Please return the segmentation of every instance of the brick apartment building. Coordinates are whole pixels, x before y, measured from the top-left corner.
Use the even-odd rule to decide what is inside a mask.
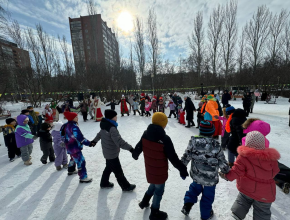
[[[18,48],[18,45],[14,43],[7,41],[3,39],[0,39],[0,66],[6,65],[12,68],[14,67],[21,68],[31,67],[31,65],[29,53],[28,51]]]
[[[106,66],[106,68],[113,68],[117,64],[119,64],[118,42],[117,41],[115,35],[112,31],[102,19],[100,13],[95,15],[85,16],[81,16],[78,18],[69,18],[71,37],[72,42],[74,59],[77,71],[77,65],[83,64],[83,66],[87,69],[90,64],[102,64]]]

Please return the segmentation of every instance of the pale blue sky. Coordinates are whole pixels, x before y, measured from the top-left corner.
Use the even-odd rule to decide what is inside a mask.
[[[188,37],[193,28],[193,20],[197,11],[202,10],[204,15],[205,27],[207,27],[208,17],[213,7],[220,3],[223,4],[228,0],[96,0],[98,13],[102,14],[103,20],[107,21],[109,27],[115,26],[116,20],[120,12],[125,10],[129,12],[134,16],[140,16],[145,22],[148,15],[148,11],[150,7],[155,7],[157,15],[158,25],[158,36],[162,45],[162,55],[172,61],[176,60],[180,54],[184,57],[188,55]],[[56,37],[57,34],[66,36],[69,43],[71,42],[69,28],[68,17],[78,17],[87,15],[86,0],[9,0],[7,8],[12,14],[12,18],[17,19],[22,26],[34,27],[38,23],[42,24],[46,32]],[[290,0],[239,0],[238,7],[238,19],[239,29],[241,29],[257,9],[258,6],[264,4],[268,6],[272,12],[278,12],[283,8],[290,9]],[[128,56],[130,36],[119,33],[122,52],[123,56]]]

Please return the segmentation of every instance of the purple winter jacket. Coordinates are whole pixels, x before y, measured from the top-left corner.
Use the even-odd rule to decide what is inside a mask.
[[[176,104],[175,106],[174,102],[169,102],[168,106],[166,107],[170,107],[171,112],[173,110],[175,110]]]
[[[17,116],[17,122],[18,124],[15,131],[15,136],[18,149],[19,148],[20,148],[27,145],[31,144],[35,141],[33,139],[34,135],[32,135],[31,131],[28,125],[29,124],[23,124],[24,120],[29,116],[24,115],[21,115]]]

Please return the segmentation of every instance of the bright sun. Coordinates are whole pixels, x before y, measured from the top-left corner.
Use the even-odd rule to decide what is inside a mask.
[[[126,11],[122,11],[124,12],[121,12],[117,19],[118,27],[125,32],[129,32],[133,30],[133,19],[132,15],[128,12]]]

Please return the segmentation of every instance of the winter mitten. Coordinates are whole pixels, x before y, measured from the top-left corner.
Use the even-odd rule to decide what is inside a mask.
[[[229,180],[226,178],[226,174],[225,174],[221,172],[219,172],[219,176],[223,179],[227,181]]]
[[[133,147],[129,150],[132,154],[134,152],[134,148]]]
[[[180,175],[180,176],[184,181],[186,178],[186,176],[184,176]]]

